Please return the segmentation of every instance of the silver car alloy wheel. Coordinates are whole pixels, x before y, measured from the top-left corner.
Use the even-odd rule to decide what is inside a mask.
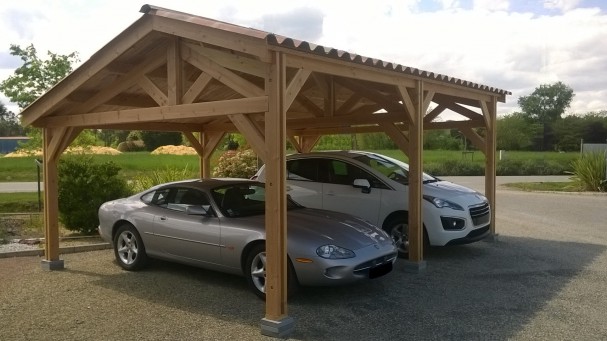
[[[130,231],[123,231],[118,238],[117,248],[117,252],[121,261],[122,262],[127,265],[131,265],[136,261],[139,250],[137,240],[133,233]]]
[[[394,225],[390,231],[390,235],[396,246],[399,252],[400,253],[404,254],[408,253],[409,242],[408,233],[408,224],[403,223],[399,223]]]
[[[260,292],[265,293],[266,275],[266,252],[260,252],[254,257],[251,263],[251,277],[252,281],[255,286]]]

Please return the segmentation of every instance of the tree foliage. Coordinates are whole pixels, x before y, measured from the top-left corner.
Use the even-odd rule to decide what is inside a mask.
[[[560,118],[565,111],[569,107],[574,96],[573,89],[561,82],[551,84],[543,84],[534,90],[534,92],[527,96],[522,96],[518,99],[518,103],[522,110],[523,115],[531,119],[542,123],[553,122]]]
[[[553,148],[555,144],[555,139],[553,127],[553,123],[560,119],[565,110],[569,107],[574,95],[573,89],[561,82],[551,84],[542,84],[529,95],[520,97],[518,103],[522,110],[523,115],[531,122],[536,122],[542,124],[543,128],[543,132],[541,136],[541,150],[549,150]]]
[[[13,102],[23,109],[33,102],[72,71],[72,65],[79,61],[76,51],[66,55],[61,55],[47,51],[49,59],[43,60],[39,57],[33,44],[23,48],[18,45],[11,44],[10,49],[11,55],[20,57],[24,64],[16,69],[13,75],[0,83],[0,90]]]
[[[497,148],[503,150],[530,150],[533,146],[534,138],[541,130],[541,125],[537,124],[530,124],[522,113],[512,113],[514,114],[504,116],[497,120]]]
[[[24,129],[20,124],[16,115],[7,109],[4,104],[0,103],[0,136],[20,136],[24,134]]]

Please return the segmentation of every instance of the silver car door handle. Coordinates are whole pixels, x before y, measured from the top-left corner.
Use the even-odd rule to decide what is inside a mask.
[[[162,216],[161,218],[160,216],[160,220],[164,221],[168,219],[167,218],[166,216]]]

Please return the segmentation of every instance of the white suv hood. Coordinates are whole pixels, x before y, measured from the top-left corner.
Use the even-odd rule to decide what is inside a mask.
[[[423,194],[455,202],[456,203],[463,204],[468,206],[481,204],[487,202],[487,200],[484,195],[474,190],[448,181],[438,181],[424,184],[423,187]]]

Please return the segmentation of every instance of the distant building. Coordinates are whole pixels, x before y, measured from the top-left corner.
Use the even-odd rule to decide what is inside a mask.
[[[13,152],[17,149],[19,145],[17,144],[20,142],[25,142],[29,140],[31,138],[24,136],[14,136],[12,137],[0,137],[0,154],[7,154]]]

